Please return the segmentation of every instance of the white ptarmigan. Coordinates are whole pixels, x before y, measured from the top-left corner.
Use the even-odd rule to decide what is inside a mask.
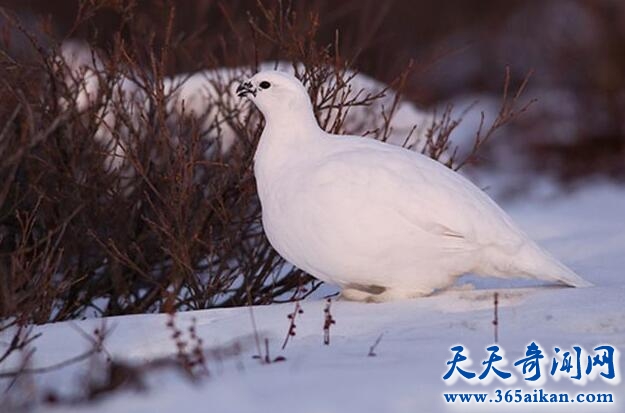
[[[272,246],[288,261],[319,279],[342,287],[342,296],[348,299],[380,302],[428,295],[453,284],[459,276],[468,273],[506,278],[522,277],[580,287],[591,285],[541,248],[519,229],[505,212],[481,190],[464,177],[430,158],[399,147],[360,137],[328,134],[319,127],[306,89],[295,77],[281,72],[267,71],[258,73],[238,87],[237,95],[249,97],[262,113],[266,122],[254,159],[254,169],[262,210],[263,227]]]

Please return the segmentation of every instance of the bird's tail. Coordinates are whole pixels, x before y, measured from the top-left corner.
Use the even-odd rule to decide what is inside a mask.
[[[558,283],[573,287],[592,287],[591,283],[585,280],[532,241],[526,240],[520,248],[515,248],[513,253],[509,251],[504,253],[499,249],[494,250],[492,249],[488,250],[488,259],[481,261],[488,264],[479,267],[477,273],[503,278],[520,277],[524,278]]]
[[[521,250],[516,263],[517,268],[523,273],[522,275],[528,278],[557,282],[572,287],[590,287],[594,285],[587,281],[573,271],[546,251],[533,242],[528,242]]]

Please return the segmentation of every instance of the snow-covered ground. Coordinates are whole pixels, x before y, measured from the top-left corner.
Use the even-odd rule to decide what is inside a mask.
[[[184,330],[196,317],[198,334],[209,348],[240,341],[243,354],[219,363],[209,355],[208,366],[212,374],[207,379],[192,383],[180,374],[169,371],[154,372],[147,380],[147,391],[126,390],[102,397],[94,403],[59,408],[40,406],[38,411],[91,412],[331,412],[367,412],[518,411],[625,412],[621,361],[614,380],[597,379],[582,387],[566,376],[557,381],[549,374],[555,346],[570,352],[575,344],[590,352],[598,345],[612,345],[622,353],[625,347],[625,188],[595,182],[567,196],[519,198],[503,207],[536,240],[596,286],[586,289],[531,286],[491,280],[470,280],[476,288],[465,287],[416,300],[379,304],[333,302],[331,311],[337,323],[332,326],[330,346],[323,345],[324,300],[318,297],[302,302],[303,314],[298,315],[296,333],[284,351],[279,350],[288,328],[287,314],[293,311],[293,304],[254,307],[253,312],[260,336],[268,338],[272,357],[283,355],[287,361],[266,365],[251,357],[256,354],[250,308],[208,310],[177,314],[176,323]],[[114,327],[104,346],[114,359],[137,363],[176,353],[164,315],[137,315],[107,319],[108,327]],[[493,365],[513,373],[514,384],[493,380],[490,385],[472,385],[460,380],[451,385],[442,380],[452,356],[451,347],[461,343],[470,353],[473,363],[459,365],[480,374],[488,354],[485,348],[493,343],[493,291],[499,291],[499,347],[505,351],[507,365]],[[101,325],[99,319],[39,326],[33,367],[44,366],[75,356],[90,345],[75,328],[89,331]],[[613,393],[614,404],[488,403],[488,399],[496,399],[495,389],[520,390],[532,394],[535,388],[548,393]],[[35,384],[41,389],[51,388],[70,393],[83,386],[89,362],[37,376]],[[537,342],[546,356],[541,367],[545,381],[539,387],[527,385],[519,368],[511,365],[523,357],[530,342]],[[489,393],[485,404],[446,403],[443,393]],[[369,349],[382,334],[373,358],[368,356]]]

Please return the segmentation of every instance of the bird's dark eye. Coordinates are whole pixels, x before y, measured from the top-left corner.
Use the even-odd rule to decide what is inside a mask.
[[[260,81],[259,87],[263,89],[267,89],[272,85],[267,81],[262,81],[261,83]]]

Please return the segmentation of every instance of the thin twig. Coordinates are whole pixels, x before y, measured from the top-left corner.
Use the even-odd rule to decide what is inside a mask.
[[[494,292],[494,315],[492,323],[493,324],[494,332],[494,343],[498,343],[499,334],[498,333],[499,320],[498,311],[498,303],[499,305],[498,296],[498,292]]]
[[[370,348],[369,349],[368,356],[370,357],[374,357],[378,355],[375,352],[375,350],[381,341],[384,333],[381,333]]]

